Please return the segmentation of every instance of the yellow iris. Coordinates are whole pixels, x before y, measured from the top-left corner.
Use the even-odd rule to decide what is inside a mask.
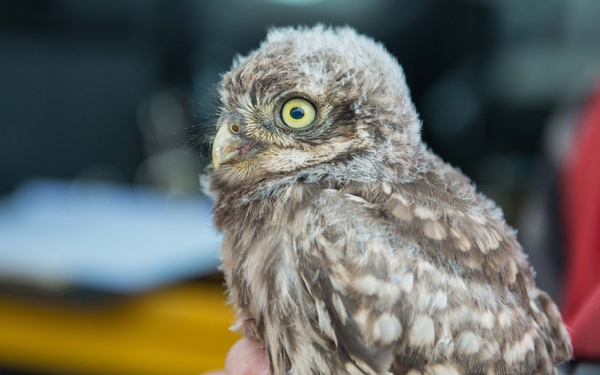
[[[294,98],[287,101],[283,106],[281,112],[281,117],[285,125],[292,128],[304,128],[312,124],[316,117],[316,109],[312,103],[305,99],[301,98]]]

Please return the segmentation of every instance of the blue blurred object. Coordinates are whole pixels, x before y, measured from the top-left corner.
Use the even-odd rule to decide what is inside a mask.
[[[111,293],[126,293],[139,292],[168,283],[213,272],[217,269],[220,237],[213,227],[209,201],[199,197],[175,197],[153,190],[101,183],[45,181],[32,181],[23,185],[4,201],[0,202],[0,283],[32,285],[44,289],[86,288]]]

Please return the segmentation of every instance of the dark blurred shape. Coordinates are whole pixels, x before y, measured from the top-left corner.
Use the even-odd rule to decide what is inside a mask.
[[[184,65],[190,52],[189,39],[184,27],[177,22],[182,2],[130,1],[82,2],[78,1],[3,1],[0,13],[3,20],[0,24],[0,84],[2,88],[0,92],[0,168],[3,177],[0,181],[0,192],[6,192],[24,179],[33,176],[72,178],[91,166],[102,165],[115,169],[126,181],[131,182],[135,171],[144,158],[144,151],[136,119],[136,107],[152,89],[179,84],[190,79]],[[185,141],[186,134],[177,134]]]
[[[573,372],[573,375],[596,375],[600,374],[600,364],[590,363],[586,363],[584,364],[578,365]]]
[[[194,123],[191,114],[189,99],[184,91],[179,88],[170,88],[149,94],[139,105],[137,113],[137,121],[142,133],[145,151],[147,157],[137,170],[134,177],[136,183],[159,188],[174,193],[183,194],[198,193],[199,189],[198,175],[202,170],[204,163],[189,147],[191,136],[187,133]]]

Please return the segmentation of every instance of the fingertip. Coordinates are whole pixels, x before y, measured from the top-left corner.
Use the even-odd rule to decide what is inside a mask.
[[[226,358],[225,365],[225,373],[228,375],[265,375],[270,373],[268,359],[266,352],[259,344],[252,340],[244,338],[233,345]]]

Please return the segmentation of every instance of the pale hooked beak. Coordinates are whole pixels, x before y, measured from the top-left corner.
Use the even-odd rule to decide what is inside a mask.
[[[237,136],[237,132],[239,132],[239,125],[226,123],[221,125],[214,139],[212,147],[212,159],[215,172],[221,165],[226,163],[238,155],[239,150],[242,144],[242,140]]]
[[[261,148],[260,143],[250,139],[246,136],[242,128],[243,124],[241,116],[236,113],[227,113],[222,115],[219,121],[220,127],[214,139],[212,147],[212,158],[215,171],[222,165],[232,163],[239,159],[247,158],[256,154]]]

